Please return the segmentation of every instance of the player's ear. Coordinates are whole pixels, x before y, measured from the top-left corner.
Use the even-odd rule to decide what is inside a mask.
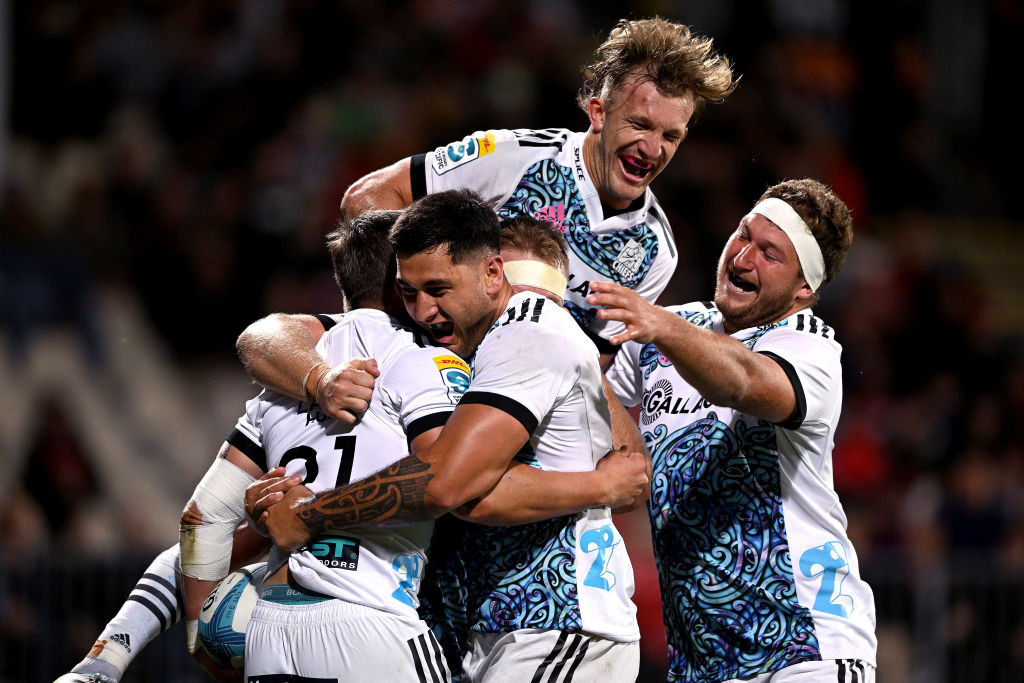
[[[594,132],[600,132],[603,127],[606,110],[604,101],[598,97],[591,97],[587,104],[587,113],[590,121],[590,125]]]
[[[494,254],[486,259],[483,265],[486,291],[488,295],[494,295],[500,290],[504,280],[503,265],[503,260],[499,254]]]
[[[795,298],[799,303],[804,303],[813,297],[815,293],[803,278],[801,278],[801,285],[797,290]]]

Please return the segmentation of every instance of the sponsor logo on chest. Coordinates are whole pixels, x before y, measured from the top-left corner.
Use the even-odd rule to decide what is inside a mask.
[[[667,380],[662,379],[656,382],[650,389],[646,391],[643,398],[641,420],[644,425],[649,425],[659,419],[666,414],[690,414],[699,412],[711,407],[711,403],[702,397],[691,395],[683,397],[674,397],[672,384]]]

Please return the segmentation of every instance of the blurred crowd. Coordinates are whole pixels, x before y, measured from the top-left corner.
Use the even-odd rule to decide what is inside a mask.
[[[996,241],[1013,248],[1024,212],[1018,193],[1023,136],[1007,98],[1019,62],[1014,42],[1024,23],[1021,0],[892,0],[883,6],[849,0],[661,1],[622,3],[605,10],[574,0],[424,0],[390,1],[252,0],[107,1],[38,0],[8,3],[8,108],[0,171],[0,328],[11,368],[47,329],[73,330],[82,352],[101,371],[116,353],[98,332],[96,297],[103,291],[131,291],[184,373],[199,363],[234,364],[234,339],[247,323],[270,312],[333,312],[341,308],[323,245],[346,186],[369,170],[490,127],[587,127],[575,102],[581,67],[618,17],[660,14],[712,36],[743,78],[727,103],[706,109],[654,189],[673,222],[681,265],[661,303],[708,299],[719,249],[749,204],[772,182],[807,175],[831,184],[853,209],[857,234],[847,267],[817,308],[844,346],[845,404],[835,451],[835,476],[866,577],[879,581],[880,631],[923,649],[928,638],[910,625],[912,616],[889,599],[964,558],[991,582],[1024,575],[1024,363],[1023,332],[998,305],[991,286],[1001,278],[970,252],[943,248],[946,236],[969,239],[976,224],[997,225]],[[24,534],[42,534],[59,543],[80,500],[96,494],[97,454],[87,452],[57,407],[39,407],[52,417],[0,481],[0,563],[9,562]],[[999,642],[999,656],[1024,668],[1024,620],[1010,614],[993,629],[988,606],[953,599],[938,638],[950,657],[987,637]],[[14,499],[38,506],[35,514],[7,503]]]

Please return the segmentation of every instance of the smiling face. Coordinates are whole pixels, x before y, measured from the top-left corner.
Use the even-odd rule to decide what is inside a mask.
[[[495,255],[481,260],[471,259],[463,263],[453,263],[445,247],[439,247],[432,250],[399,257],[396,286],[407,311],[414,321],[429,330],[437,343],[466,359],[472,356],[504,304],[500,301],[505,287],[500,257]]]
[[[602,201],[613,208],[623,209],[643,195],[650,183],[669,163],[688,131],[687,126],[694,109],[694,101],[691,93],[676,97],[663,95],[649,78],[632,74],[626,76],[622,85],[615,88],[607,99],[592,97],[587,108],[591,126],[584,143],[584,159]]]
[[[739,330],[771,323],[782,319],[807,305],[813,293],[802,276],[796,251],[789,237],[773,223],[760,214],[747,214],[725,246],[718,265],[715,304],[724,316],[726,332],[730,334]]]

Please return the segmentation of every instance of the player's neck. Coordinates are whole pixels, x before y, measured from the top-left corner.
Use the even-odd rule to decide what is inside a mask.
[[[494,312],[491,324],[497,321],[507,308],[509,300],[516,294],[516,290],[506,281],[503,281],[502,285],[494,298]]]

